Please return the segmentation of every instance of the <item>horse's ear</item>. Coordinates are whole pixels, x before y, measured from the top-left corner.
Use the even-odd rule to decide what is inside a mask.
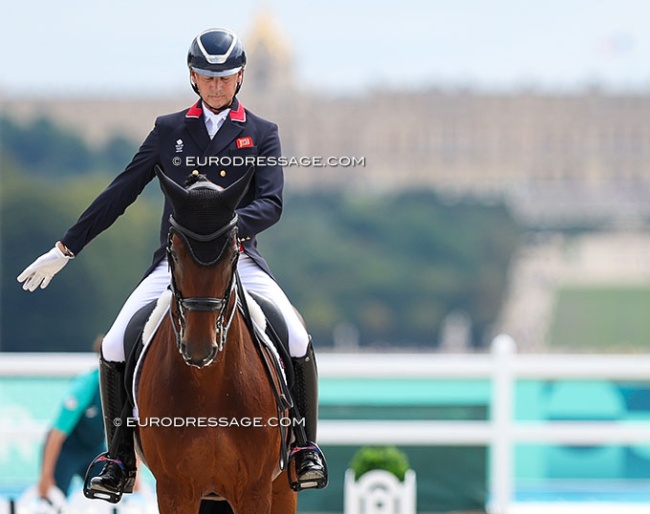
[[[254,173],[254,166],[250,166],[245,175],[232,184],[227,188],[221,192],[221,198],[228,207],[234,212],[244,196],[248,188]]]
[[[155,171],[160,181],[161,188],[163,192],[169,199],[174,206],[185,200],[189,196],[189,192],[171,179],[163,172],[159,165],[155,165]]]

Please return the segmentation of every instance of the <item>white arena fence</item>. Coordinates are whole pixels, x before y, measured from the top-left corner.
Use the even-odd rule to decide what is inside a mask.
[[[489,511],[493,514],[509,514],[523,512],[514,502],[514,445],[518,443],[540,443],[585,446],[608,444],[630,445],[650,442],[650,421],[621,422],[613,421],[564,421],[524,422],[515,420],[514,411],[515,383],[519,379],[562,380],[626,380],[650,381],[650,357],[642,355],[591,355],[517,354],[515,342],[508,336],[502,335],[494,339],[489,354],[470,354],[320,353],[319,358],[319,374],[323,378],[465,379],[489,379],[492,383],[492,394],[489,407],[490,417],[489,421],[444,421],[322,420],[319,425],[319,442],[325,445],[420,445],[441,446],[484,445],[490,449],[490,500]],[[96,362],[96,356],[87,354],[0,354],[0,377],[31,376],[71,376],[86,370]],[[12,427],[11,420],[0,420],[0,440],[43,437],[44,427],[30,429]],[[650,513],[650,504],[644,507]]]

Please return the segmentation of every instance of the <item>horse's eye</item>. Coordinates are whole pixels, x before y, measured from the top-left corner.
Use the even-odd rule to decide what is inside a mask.
[[[169,255],[174,262],[178,262],[178,255],[172,250],[170,250],[169,253]]]

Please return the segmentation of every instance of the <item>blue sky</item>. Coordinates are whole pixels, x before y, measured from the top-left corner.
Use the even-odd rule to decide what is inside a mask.
[[[214,0],[114,0],[110,2],[33,0],[25,1],[9,0],[2,8],[0,19],[0,90],[6,94],[69,95],[167,95],[187,88],[185,57],[190,41],[199,31],[211,26],[225,26],[245,35],[255,13],[264,8],[273,13],[293,48],[298,78],[312,88],[340,93],[387,87],[467,86],[498,90],[533,86],[544,89],[569,90],[599,84],[606,88],[650,91],[650,0],[401,0],[397,2],[340,0],[317,3],[294,0],[282,0],[218,2]]]

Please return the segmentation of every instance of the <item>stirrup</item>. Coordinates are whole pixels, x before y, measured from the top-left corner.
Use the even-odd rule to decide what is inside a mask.
[[[290,487],[297,492],[308,489],[320,489],[325,488],[328,484],[328,468],[326,459],[321,449],[316,444],[312,443],[307,446],[296,446],[290,451],[288,462],[288,476]],[[295,457],[302,451],[314,451],[320,456],[323,467],[324,476],[318,479],[310,479],[301,481],[299,476],[295,461]]]
[[[124,493],[132,493],[133,487],[134,478],[128,477],[129,472],[126,469],[125,465],[118,459],[114,459],[109,456],[108,452],[104,452],[94,459],[89,466],[86,472],[84,480],[83,491],[85,497],[91,499],[100,499],[108,502],[114,504],[118,503],[121,499]],[[103,489],[98,489],[94,488],[91,482],[92,478],[96,478],[91,473],[96,466],[103,463],[113,463],[119,466],[127,476],[125,480],[125,485],[123,489],[116,492],[107,491]]]

